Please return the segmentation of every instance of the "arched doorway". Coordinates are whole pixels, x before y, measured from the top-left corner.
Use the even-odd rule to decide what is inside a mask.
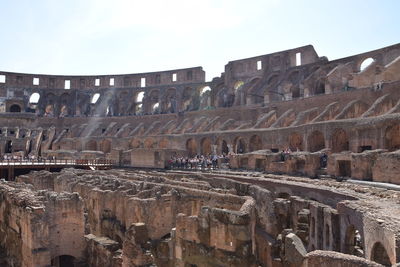
[[[103,140],[100,144],[100,150],[104,152],[105,153],[110,153],[111,151],[111,141],[107,139],[105,140]]]
[[[289,146],[292,151],[303,150],[303,138],[299,133],[295,132],[293,133],[291,133],[289,137]]]
[[[211,143],[212,145],[212,143],[210,139],[208,138],[203,138],[201,142],[201,154],[205,156],[210,155],[212,151]]]
[[[237,139],[236,137],[235,146],[235,153],[240,154],[246,153],[246,144],[244,139],[240,137],[238,137]]]
[[[21,111],[21,107],[19,105],[15,104],[14,104],[10,106],[10,112],[16,113],[20,113]]]
[[[75,259],[73,256],[67,255],[60,255],[62,256],[55,257],[55,258],[51,260],[51,265],[55,267],[74,267],[75,265]]]
[[[396,125],[390,126],[386,129],[385,134],[385,148],[391,151],[397,150],[400,149],[400,124]]]
[[[321,150],[325,148],[325,139],[323,133],[322,133],[319,131],[313,131],[308,138],[308,150],[311,152],[316,152]]]
[[[97,151],[97,142],[94,140],[89,140],[85,145],[85,150],[96,151]]]
[[[346,132],[342,129],[336,129],[332,135],[332,152],[335,153],[336,153],[349,150],[349,141]]]
[[[347,228],[346,232],[345,241],[345,253],[357,256],[362,257],[364,256],[363,243],[361,233],[356,229],[354,225],[349,225]]]
[[[257,135],[254,135],[250,138],[249,149],[250,152],[260,150],[262,149],[262,142],[261,138]]]
[[[188,139],[186,143],[186,149],[189,157],[194,157],[197,153],[197,144],[195,140],[193,139]]]
[[[13,145],[12,140],[8,140],[6,143],[5,149],[5,153],[12,153],[12,149]]]
[[[392,266],[390,259],[384,246],[380,242],[376,242],[373,247],[371,253],[371,260],[381,264],[385,266]]]

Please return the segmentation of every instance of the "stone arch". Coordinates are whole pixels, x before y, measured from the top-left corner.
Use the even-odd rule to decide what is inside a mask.
[[[141,146],[141,141],[138,139],[132,139],[129,144],[129,147],[130,149],[135,148],[140,148]]]
[[[325,139],[323,133],[319,131],[315,131],[311,133],[308,138],[308,150],[311,152],[316,152],[321,150],[325,148]]]
[[[355,226],[351,224],[347,228],[344,243],[345,241],[344,247],[345,245],[344,252],[347,254],[355,255],[361,257],[363,257],[364,253],[363,248],[363,244],[362,237],[360,233],[355,227]]]
[[[325,79],[323,78],[321,78],[317,80],[315,84],[314,91],[314,95],[325,94]]]
[[[217,95],[217,106],[220,107],[230,107],[233,105],[235,97],[235,95],[230,92],[229,91],[227,88],[224,88],[220,90]]]
[[[216,140],[215,146],[216,144],[216,150],[217,154],[221,154],[225,153],[227,155],[229,151],[228,142],[224,139],[220,137]]]
[[[371,260],[381,264],[385,266],[392,266],[390,259],[387,252],[385,248],[381,242],[377,242],[373,245],[371,253]]]
[[[166,138],[164,138],[160,140],[158,144],[158,147],[162,149],[164,149],[168,148],[169,142]]]
[[[176,97],[177,99],[177,93],[175,88],[169,88],[166,92],[164,97],[163,99],[162,108],[162,112],[167,113],[175,113],[177,109],[177,102]]]
[[[237,154],[241,154],[246,153],[246,148],[247,148],[246,144],[245,139],[241,137],[237,137],[234,142],[234,152]]]
[[[256,77],[255,77],[248,83],[247,87],[248,87],[246,95],[247,95],[247,103],[252,104],[259,104],[264,102],[264,94],[263,87],[258,85],[261,79],[262,78]]]
[[[111,151],[111,141],[109,139],[105,139],[100,142],[100,151],[103,151],[105,153],[110,153]]]
[[[146,105],[145,112],[153,112],[154,105],[158,103],[159,103],[160,99],[160,91],[157,89],[153,89],[153,90],[149,92],[148,97],[147,95],[145,99]]]
[[[156,143],[154,139],[152,138],[146,138],[144,141],[144,148],[154,148]]]
[[[258,135],[254,135],[250,138],[249,147],[249,152],[260,150],[262,149],[262,140]]]
[[[16,113],[20,113],[21,111],[21,106],[17,104],[14,104],[10,106],[9,111],[9,112]]]
[[[189,157],[194,157],[197,153],[197,144],[195,140],[191,138],[186,141],[186,149]]]
[[[85,146],[85,150],[97,151],[97,142],[94,140],[90,140],[86,142]]]
[[[29,104],[37,104],[39,102],[40,98],[40,94],[38,92],[34,92],[34,94],[33,92],[29,98]]]
[[[71,104],[71,98],[69,93],[63,93],[60,97],[60,117],[64,117],[69,115],[70,111],[69,107]]]
[[[199,95],[197,91],[191,87],[186,87],[183,92],[182,94],[181,101],[181,109],[184,111],[190,111],[197,110],[199,107]]]
[[[385,148],[391,151],[397,150],[400,149],[400,124],[396,124],[398,125],[393,125],[386,128],[385,134],[384,138],[385,138],[384,142],[385,144]]]
[[[336,153],[349,150],[349,140],[346,131],[340,128],[338,129],[336,129],[332,135],[331,139],[332,145],[332,152],[335,153]]]
[[[203,138],[201,141],[201,154],[205,156],[211,154],[212,152],[212,142],[210,138]]]
[[[367,68],[376,61],[375,59],[371,57],[366,57],[368,58],[364,58],[358,62],[357,69],[360,73],[361,72]]]
[[[208,86],[203,86],[199,88],[200,102],[200,109],[208,109],[212,106],[211,101],[211,88]]]
[[[289,146],[292,151],[303,150],[303,136],[296,132],[294,132],[290,134],[289,139]]]
[[[129,103],[129,94],[127,91],[123,91],[119,93],[118,97],[118,101],[117,105],[118,115],[126,115]]]

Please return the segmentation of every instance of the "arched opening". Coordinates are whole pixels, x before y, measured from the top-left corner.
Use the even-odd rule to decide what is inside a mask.
[[[373,58],[367,58],[363,60],[360,65],[359,71],[361,72],[363,71],[375,61]]]
[[[176,112],[177,108],[176,93],[176,89],[174,88],[169,88],[164,98],[164,105],[162,113],[163,112],[168,113],[172,113]]]
[[[45,109],[44,116],[49,117],[53,117],[54,115],[54,106],[52,104],[48,104]]]
[[[260,104],[264,102],[264,91],[262,86],[259,86],[259,84],[260,78],[255,78],[251,80],[250,83],[248,91],[248,95],[250,104]]]
[[[400,149],[400,124],[396,125],[390,126],[386,129],[385,134],[385,148],[391,151],[397,150]]]
[[[154,148],[155,146],[155,140],[152,138],[148,138],[144,140],[144,148]]]
[[[32,104],[36,104],[38,103],[40,98],[40,94],[38,93],[33,93],[30,97],[29,99],[29,103]]]
[[[143,113],[143,104],[137,104],[135,108],[135,114],[139,115]]]
[[[51,265],[54,267],[74,267],[75,265],[75,259],[73,256],[67,255],[60,255],[62,256],[55,257],[55,258],[51,260]]]
[[[129,143],[129,147],[130,149],[133,148],[140,148],[141,144],[140,140],[136,139],[134,139]]]
[[[345,242],[345,253],[357,256],[362,257],[364,256],[363,243],[362,238],[360,232],[353,226],[355,225],[349,225],[346,231]]]
[[[244,139],[240,137],[238,137],[237,139],[236,137],[235,146],[235,153],[240,154],[246,153],[246,144]]]
[[[158,147],[164,149],[166,149],[167,148],[169,144],[168,140],[164,138],[165,139],[160,140],[158,144]]]
[[[136,101],[137,103],[141,103],[143,100],[144,96],[144,92],[139,92],[136,97]]]
[[[21,107],[19,105],[15,104],[14,104],[10,106],[10,112],[16,113],[20,113],[21,111]]]
[[[289,137],[289,146],[292,151],[298,151],[296,150],[302,151],[303,149],[303,138],[299,133],[295,132],[293,133],[291,133]]]
[[[250,152],[260,150],[262,149],[262,142],[261,138],[257,135],[254,135],[250,138],[249,149]]]
[[[332,137],[332,152],[335,153],[336,153],[349,150],[349,141],[346,132],[342,129],[336,129],[333,134]]]
[[[12,140],[8,140],[6,143],[5,148],[5,153],[12,153],[12,150],[13,144]]]
[[[201,142],[201,154],[205,156],[210,155],[212,153],[212,149],[211,145],[212,143],[210,139],[208,138],[203,138]]]
[[[371,253],[371,260],[381,264],[385,266],[392,266],[390,259],[386,250],[384,246],[380,242],[376,242],[373,247]]]
[[[313,131],[308,138],[308,147],[310,152],[316,152],[321,150],[325,148],[325,139],[323,133],[322,133],[319,131]]]
[[[99,98],[100,98],[100,94],[99,93],[95,93],[92,97],[91,100],[91,104],[96,104]]]
[[[105,153],[110,153],[111,151],[111,141],[107,139],[102,141],[101,140],[100,146],[100,150],[104,152]]]
[[[159,114],[160,112],[160,105],[158,102],[156,103],[152,106],[152,113],[155,114]]]
[[[217,153],[219,154],[223,154],[227,155],[229,151],[228,145],[226,141],[222,139],[218,139],[216,143],[217,147]]]
[[[327,250],[330,246],[330,226],[327,224],[325,224],[325,246]]]
[[[200,90],[200,109],[209,109],[211,106],[211,89],[208,85]]]
[[[195,140],[193,139],[188,139],[186,143],[186,149],[189,157],[193,157],[196,156],[197,152],[197,144]]]
[[[321,79],[319,79],[316,84],[315,87],[315,95],[321,94],[325,94],[325,82]]]
[[[94,140],[89,140],[85,145],[85,150],[96,151],[97,151],[97,142]]]
[[[242,89],[241,88],[244,84],[244,82],[240,80],[238,81],[234,84],[234,87],[233,87],[235,91],[240,90],[238,89]]]
[[[197,110],[199,107],[200,101],[199,96],[193,88],[188,87],[183,91],[182,98],[182,104],[181,104],[183,112],[184,111],[190,111]]]

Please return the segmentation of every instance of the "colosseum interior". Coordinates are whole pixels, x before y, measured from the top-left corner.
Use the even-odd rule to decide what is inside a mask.
[[[164,267],[345,267],[400,266],[400,43],[391,46],[331,61],[317,53],[311,45],[265,55],[228,62],[222,75],[207,82],[202,67],[147,73],[119,75],[73,76],[26,74],[0,71],[0,176],[0,266],[77,267],[89,266],[98,267],[158,266]],[[171,159],[197,155],[226,155],[218,159],[218,168],[171,168]]]

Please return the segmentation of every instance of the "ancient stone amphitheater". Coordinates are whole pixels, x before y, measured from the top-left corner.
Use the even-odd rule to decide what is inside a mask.
[[[236,267],[313,267],[400,266],[400,44],[332,61],[318,55],[311,45],[246,59],[230,61],[225,67],[225,72],[208,83],[201,67],[137,74],[85,76],[64,76],[14,73],[0,71],[0,176],[5,179],[0,181],[0,266],[81,267],[85,266]],[[187,156],[217,154],[229,154],[229,166],[220,159],[219,170],[167,169],[171,155]],[[100,170],[87,162],[112,162],[114,169]],[[68,168],[67,160],[80,168],[86,165],[92,170]],[[282,157],[281,150],[292,150]],[[320,160],[327,156],[327,165]]]

